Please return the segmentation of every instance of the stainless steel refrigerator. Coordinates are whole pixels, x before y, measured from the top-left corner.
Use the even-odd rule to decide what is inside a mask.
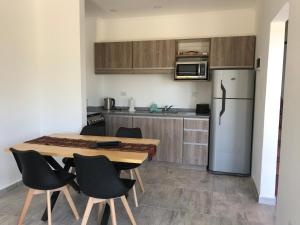
[[[209,164],[209,171],[217,173],[225,173],[246,176],[250,175],[251,171],[252,137],[253,115],[254,100],[255,74],[254,70],[214,70],[212,74],[213,88],[212,110],[211,123],[210,143]]]

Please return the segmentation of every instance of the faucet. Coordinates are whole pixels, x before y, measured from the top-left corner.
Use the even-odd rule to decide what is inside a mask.
[[[163,107],[162,110],[164,112],[166,112],[170,111],[173,106],[174,105],[167,106],[169,105],[167,105]]]

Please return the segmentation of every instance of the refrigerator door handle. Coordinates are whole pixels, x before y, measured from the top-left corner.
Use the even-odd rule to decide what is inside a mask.
[[[221,81],[222,97],[222,108],[219,115],[219,125],[221,125],[221,118],[224,113],[225,113],[226,107],[226,90],[223,84],[222,79]]]

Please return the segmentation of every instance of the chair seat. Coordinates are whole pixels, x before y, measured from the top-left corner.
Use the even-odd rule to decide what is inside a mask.
[[[140,166],[140,164],[128,163],[115,162],[113,163],[115,168],[115,169],[119,171],[124,170],[129,170],[134,169]]]

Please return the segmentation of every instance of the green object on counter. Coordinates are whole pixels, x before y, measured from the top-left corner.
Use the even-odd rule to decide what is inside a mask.
[[[152,104],[149,109],[150,113],[155,113],[163,111],[162,110],[158,108],[157,104]]]

